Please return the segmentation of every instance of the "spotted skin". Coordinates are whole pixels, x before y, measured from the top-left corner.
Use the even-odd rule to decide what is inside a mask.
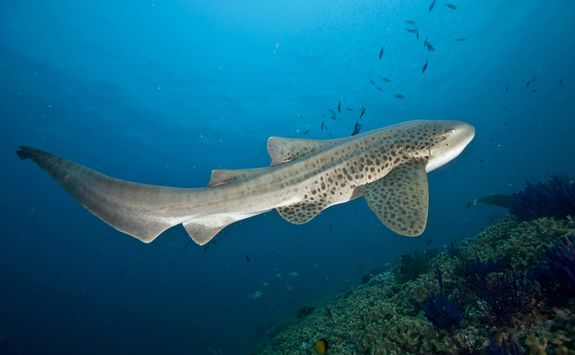
[[[438,145],[446,139],[440,126],[431,122],[415,128],[408,125],[400,125],[394,130],[387,132],[374,131],[363,135],[360,140],[349,140],[338,145],[326,145],[327,149],[316,151],[310,155],[310,151],[301,141],[296,145],[290,145],[289,150],[293,160],[302,156],[313,162],[313,154],[321,156],[323,160],[322,168],[323,172],[312,179],[308,179],[307,184],[302,189],[303,201],[295,204],[277,208],[280,215],[289,222],[297,224],[303,224],[314,218],[324,209],[332,205],[344,202],[361,195],[362,190],[356,191],[360,187],[379,180],[387,175],[396,167],[415,159],[424,165],[429,161],[432,151],[426,148]],[[397,227],[396,231],[406,229]],[[301,147],[301,151],[296,150]],[[387,224],[380,218],[383,223]]]
[[[457,121],[419,121],[410,121],[349,137],[327,141],[278,138],[269,138],[268,149],[272,162],[271,166],[254,169],[214,171],[209,186],[205,188],[177,188],[140,184],[112,178],[73,162],[33,148],[21,147],[17,154],[23,159],[30,159],[44,169],[80,203],[105,222],[118,230],[147,243],[152,241],[165,230],[182,223],[193,240],[200,245],[207,243],[222,229],[229,224],[275,209],[288,221],[299,224],[308,222],[329,206],[346,202],[363,195],[381,221],[400,234],[413,236],[424,231],[427,212],[427,182],[422,177],[423,171],[429,172],[457,157],[473,138],[475,131],[471,125]],[[418,170],[406,169],[418,165]]]
[[[394,168],[391,172],[381,179],[361,187],[361,191],[369,206],[381,222],[396,233],[406,236],[418,236],[424,232],[427,222],[429,199],[427,177],[425,170],[425,160],[413,160]]]

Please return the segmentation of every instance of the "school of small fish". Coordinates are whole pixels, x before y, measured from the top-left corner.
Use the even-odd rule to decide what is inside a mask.
[[[430,59],[436,49],[427,36],[423,41],[423,47],[427,54],[419,73],[424,74],[430,70]],[[381,93],[390,93],[386,86],[392,82],[392,81],[387,75],[379,79],[372,77],[368,79],[370,84]],[[345,112],[353,112],[353,108],[349,107],[343,107],[341,98],[337,104],[336,108],[328,108],[329,119],[336,121],[339,115],[345,114]],[[412,18],[403,20],[405,24],[405,31],[415,36],[415,40],[419,41],[420,37],[420,28],[416,20]],[[366,114],[366,107],[359,105],[359,116],[355,121],[351,135],[359,134],[363,126],[360,122]],[[525,83],[525,88],[529,94],[534,94],[538,92],[539,88],[534,87],[537,79],[534,77]],[[387,56],[387,50],[385,46],[380,46],[377,55],[377,60],[384,63]],[[457,4],[449,2],[442,3],[448,11],[454,11],[460,9]],[[433,10],[440,11],[437,6],[437,0],[432,0],[427,7],[430,14]],[[402,100],[406,98],[404,94],[400,93],[392,94],[393,99]],[[328,131],[328,127],[323,119],[320,125],[320,131]],[[456,42],[464,42],[467,38],[463,36],[452,39]],[[559,85],[563,87],[564,83],[563,78],[559,78]],[[505,92],[509,92],[509,85],[505,85]],[[306,130],[304,135],[310,131]]]

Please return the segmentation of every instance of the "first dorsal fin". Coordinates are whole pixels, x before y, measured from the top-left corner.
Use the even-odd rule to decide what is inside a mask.
[[[268,154],[272,160],[271,165],[276,165],[293,160],[318,151],[329,148],[335,145],[337,140],[312,140],[292,138],[271,137],[268,139],[267,146]]]
[[[236,170],[218,169],[212,170],[210,180],[207,186],[211,187],[227,183],[234,181],[238,179],[244,179],[254,177],[262,174],[267,168],[254,168],[252,169],[234,169]]]

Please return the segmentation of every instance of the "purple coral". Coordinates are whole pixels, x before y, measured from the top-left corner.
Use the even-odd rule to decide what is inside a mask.
[[[484,261],[482,261],[477,257],[468,261],[463,266],[461,272],[463,276],[463,286],[467,289],[477,294],[481,293],[485,289],[488,275],[493,273],[502,272],[504,268],[503,268],[502,264],[491,259]]]
[[[575,235],[571,235],[547,249],[546,258],[542,265],[537,272],[537,278],[542,287],[544,293],[548,301],[553,304],[560,304],[575,296]]]
[[[569,180],[566,176],[552,176],[548,181],[534,184],[527,182],[527,187],[523,190],[512,194],[511,204],[509,210],[514,215],[520,220],[529,220],[542,217],[550,217],[563,218],[569,215],[575,215],[575,184]]]
[[[509,342],[503,337],[500,345],[492,339],[490,340],[490,344],[487,350],[487,355],[522,355],[526,352],[515,342],[511,341]]]
[[[428,296],[426,301],[423,303],[422,308],[424,312],[424,315],[436,328],[444,330],[450,330],[459,328],[464,317],[465,312],[460,306],[443,295],[438,293],[433,293]]]
[[[514,315],[520,312],[529,312],[533,307],[533,299],[535,292],[535,282],[524,273],[514,271],[505,273],[492,273],[485,284],[485,288],[478,293],[479,298],[483,301],[484,309],[494,324],[499,325],[511,325]]]

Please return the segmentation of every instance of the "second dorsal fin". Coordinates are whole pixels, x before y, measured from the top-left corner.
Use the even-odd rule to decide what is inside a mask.
[[[244,179],[254,177],[262,174],[262,173],[269,168],[264,168],[242,169],[227,170],[229,169],[218,169],[212,170],[210,180],[207,186],[211,187],[227,183],[234,181],[238,179]]]

